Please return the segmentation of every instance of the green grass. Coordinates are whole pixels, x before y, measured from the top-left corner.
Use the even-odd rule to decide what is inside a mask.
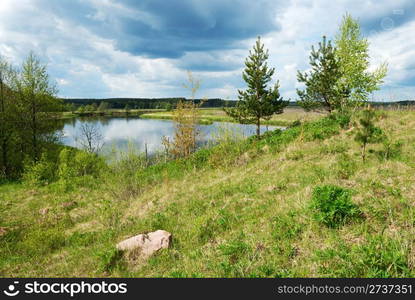
[[[6,228],[6,233],[0,237],[0,276],[41,276],[180,277],[411,277],[415,275],[414,267],[415,181],[415,112],[389,111],[382,114],[377,126],[389,134],[392,144],[399,142],[401,146],[389,156],[384,156],[388,146],[381,143],[369,146],[367,161],[362,164],[359,145],[354,142],[354,129],[342,128],[339,120],[332,118],[317,119],[289,129],[265,134],[261,140],[229,140],[212,148],[200,150],[189,158],[157,164],[147,168],[138,164],[135,169],[120,168],[110,167],[96,178],[78,178],[65,187],[58,180],[41,186],[30,186],[26,183],[7,183],[0,185],[0,227]],[[359,217],[332,227],[322,224],[311,207],[314,187],[327,185],[340,187],[350,192],[346,197],[359,211]],[[173,234],[173,246],[160,252],[145,262],[135,260],[116,251],[114,244],[130,236],[162,228]],[[49,208],[47,215],[42,215],[39,210]],[[63,205],[75,200],[72,206]]]
[[[298,120],[306,121],[314,120],[322,116],[322,114],[316,113],[306,113],[300,108],[286,108],[283,114],[274,116],[269,120],[263,120],[262,124],[266,125],[281,126],[290,126],[294,122]],[[213,122],[237,122],[229,116],[227,116],[223,109],[210,109],[200,109],[201,114],[201,118],[202,124],[210,124]],[[172,112],[164,111],[156,112],[145,113],[140,115],[141,118],[158,119],[165,119],[169,120],[173,118]]]

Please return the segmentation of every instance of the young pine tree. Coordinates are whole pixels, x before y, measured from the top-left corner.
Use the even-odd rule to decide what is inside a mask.
[[[268,84],[271,80],[275,70],[274,68],[269,68],[267,64],[267,60],[269,56],[268,50],[264,51],[264,46],[261,41],[259,36],[256,43],[245,62],[245,68],[243,74],[243,78],[249,88],[243,91],[238,89],[239,99],[235,108],[226,108],[225,110],[228,115],[236,119],[242,123],[255,124],[257,127],[256,134],[258,138],[260,134],[261,119],[269,119],[272,115],[282,113],[284,108],[287,106],[289,101],[284,101],[279,92],[279,81],[274,86],[268,89]]]
[[[312,46],[310,58],[311,71],[302,73],[299,70],[297,77],[299,82],[305,84],[305,90],[297,90],[297,93],[300,98],[299,104],[307,110],[323,108],[330,113],[334,110],[340,107],[341,92],[338,88],[338,81],[341,76],[340,67],[335,55],[335,48],[332,46],[331,41],[327,41],[325,36],[323,36],[323,40],[319,44],[318,51]]]
[[[368,106],[368,107],[362,110],[362,116],[359,121],[360,127],[356,133],[355,137],[355,141],[356,141],[361,145],[362,151],[362,159],[364,163],[366,156],[366,148],[368,144],[380,142],[383,138],[383,134],[381,129],[375,126],[374,122],[376,118],[376,114],[374,110]]]

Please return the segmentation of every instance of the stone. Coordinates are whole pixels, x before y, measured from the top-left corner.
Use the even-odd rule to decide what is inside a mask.
[[[117,244],[116,248],[121,251],[130,251],[139,250],[141,255],[146,258],[152,255],[161,249],[168,249],[171,243],[172,234],[166,231],[162,230],[157,230],[157,231],[144,234],[140,234],[129,238]]]

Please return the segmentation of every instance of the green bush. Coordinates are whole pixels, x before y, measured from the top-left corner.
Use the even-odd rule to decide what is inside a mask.
[[[88,175],[95,177],[98,177],[101,173],[106,167],[106,165],[103,159],[95,154],[82,151],[76,149],[64,148],[60,153],[59,157],[59,161],[58,174],[60,179],[66,179]]]
[[[47,184],[54,181],[56,178],[55,169],[56,171],[56,165],[53,161],[49,160],[45,153],[43,154],[38,162],[34,163],[33,162],[25,163],[25,170],[23,174],[23,180],[28,183],[32,185],[42,185]]]
[[[332,114],[331,117],[332,118],[337,121],[341,128],[348,128],[350,124],[351,120],[351,116],[352,116],[350,112],[338,112],[340,113]]]
[[[334,228],[338,227],[359,216],[360,212],[359,208],[351,201],[351,192],[348,190],[337,186],[329,185],[315,187],[313,191],[311,207],[313,211],[315,219],[319,222],[329,227]]]
[[[388,138],[385,138],[385,139],[382,144],[382,148],[381,150],[377,152],[379,158],[382,159],[386,160],[399,158],[402,152],[402,148],[403,144],[402,141],[397,141],[395,142]]]

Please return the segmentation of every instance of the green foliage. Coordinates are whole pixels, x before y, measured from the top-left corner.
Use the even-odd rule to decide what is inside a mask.
[[[52,113],[62,111],[62,102],[55,97],[57,93],[56,87],[52,82],[49,77],[46,66],[31,52],[24,62],[21,70],[16,77],[16,93],[20,96],[17,98],[19,101],[17,112],[18,117],[17,121],[20,125],[17,130],[21,141],[28,149],[27,155],[34,161],[38,160],[49,142],[56,142],[57,137],[54,129],[57,115]]]
[[[338,112],[338,113],[332,115],[331,117],[335,118],[341,127],[341,128],[345,129],[349,127],[351,121],[352,115],[352,113],[348,110],[343,109],[343,110]]]
[[[373,72],[369,71],[370,62],[369,64],[369,43],[367,39],[362,37],[359,23],[349,14],[345,14],[335,41],[336,50],[335,54],[339,64],[341,74],[341,78],[337,83],[337,88],[345,93],[341,104],[342,108],[352,107],[367,100],[369,95],[373,92],[379,89],[387,72],[387,64],[383,63],[380,67]]]
[[[30,160],[26,161],[24,174],[23,175],[23,180],[31,185],[44,185],[53,182],[56,178],[56,164],[48,158],[44,152],[41,157],[41,158],[38,162],[34,162]]]
[[[337,186],[329,185],[324,185],[322,186],[318,186],[313,189],[311,208],[313,211],[314,218],[319,222],[331,228],[336,228],[345,224],[351,220],[354,219],[360,215],[360,210],[351,200],[351,192],[348,190]]]
[[[385,137],[385,138],[382,143],[382,148],[381,150],[377,152],[378,157],[381,159],[387,160],[399,158],[402,152],[402,150],[403,142],[399,140],[398,141],[394,141],[389,137]]]
[[[300,83],[304,83],[306,88],[304,91],[297,89],[297,93],[300,98],[299,104],[307,110],[321,108],[321,107],[330,112],[340,108],[342,93],[337,87],[339,78],[341,78],[341,73],[338,61],[335,56],[335,48],[331,45],[331,41],[327,41],[325,36],[323,36],[323,41],[319,43],[319,49],[316,51],[313,45],[310,57],[311,70],[309,73],[305,72],[304,73],[298,72],[297,78]]]
[[[229,108],[225,109],[227,114],[243,123],[252,123],[257,125],[257,137],[260,137],[260,129],[261,119],[268,119],[274,114],[278,114],[282,113],[284,108],[288,105],[288,101],[284,101],[280,94],[278,81],[272,88],[268,89],[267,86],[271,80],[275,70],[274,68],[269,69],[267,63],[269,52],[264,50],[264,46],[261,42],[259,36],[255,45],[245,62],[245,68],[243,74],[243,80],[247,83],[248,87],[246,91],[238,90],[239,98],[235,108]]]
[[[84,186],[85,185],[90,185],[94,183],[95,179],[105,174],[108,168],[103,158],[95,154],[71,148],[65,148],[60,152],[58,164],[58,170],[57,170],[59,182],[64,189],[69,189],[78,185]]]
[[[86,152],[71,148],[64,148],[61,152],[59,156],[59,164],[58,173],[60,178],[72,178],[76,177],[89,175],[93,177],[98,177],[103,170],[105,170],[106,165],[102,158],[95,154]]]
[[[62,102],[55,97],[57,91],[55,86],[50,80],[46,68],[34,54],[30,53],[20,69],[16,69],[0,56],[0,174],[4,175],[10,179],[19,177],[24,170],[23,161],[37,162],[44,153],[51,154],[58,139],[57,131],[59,127],[57,116],[63,109]]]
[[[380,142],[384,139],[384,135],[381,129],[375,126],[374,122],[376,119],[376,112],[368,106],[367,108],[362,111],[362,116],[359,120],[360,126],[356,133],[355,137],[355,141],[361,145],[362,149],[362,160],[365,161],[366,155],[366,148],[368,144],[376,143]]]

